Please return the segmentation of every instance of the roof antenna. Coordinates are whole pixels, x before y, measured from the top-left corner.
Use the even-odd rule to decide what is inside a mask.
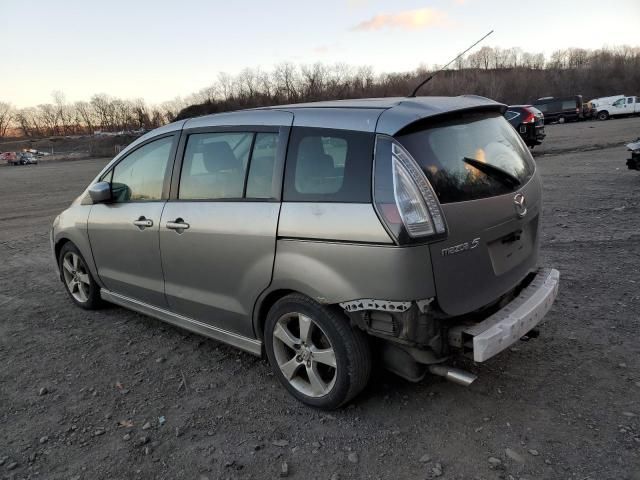
[[[492,30],[486,34],[472,45],[465,50],[444,66],[435,72],[417,86],[408,97],[416,97],[418,90],[432,79],[439,73],[445,69],[451,64],[481,42],[486,38],[494,32]]]

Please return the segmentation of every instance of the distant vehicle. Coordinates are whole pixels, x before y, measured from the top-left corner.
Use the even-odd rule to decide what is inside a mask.
[[[583,103],[583,119],[587,120],[588,119],[593,119],[595,114],[595,108],[592,103],[592,101],[587,102]]]
[[[610,105],[621,98],[625,98],[625,94],[620,94],[612,96],[595,98],[590,101],[591,106],[594,110],[605,105]]]
[[[5,152],[0,154],[0,161],[5,161],[11,165],[20,165],[37,164],[38,162],[37,158],[33,154],[26,152]]]
[[[541,144],[546,135],[544,129],[544,115],[540,110],[530,105],[513,105],[508,108],[504,115],[507,120],[518,132],[526,144],[531,148]]]
[[[580,121],[583,117],[583,101],[581,95],[563,97],[548,97],[540,98],[533,103],[533,106],[539,110],[544,114],[545,121],[547,124],[555,122],[564,123],[567,121]]]
[[[6,161],[8,164],[13,165],[20,165],[21,163],[16,152],[2,152],[4,153],[0,153],[0,161]]]
[[[627,149],[631,152],[631,158],[627,159],[626,163],[628,168],[634,170],[640,170],[640,137],[634,142],[630,143],[626,145]]]
[[[622,116],[636,115],[640,114],[640,107],[639,98],[635,96],[627,96],[629,97],[624,97],[617,100],[610,105],[603,105],[599,107],[596,107],[596,118],[599,120],[606,120],[611,117]]]
[[[25,165],[33,164],[37,164],[38,162],[37,158],[31,153],[29,152],[21,152],[17,154],[20,161],[20,164]]]

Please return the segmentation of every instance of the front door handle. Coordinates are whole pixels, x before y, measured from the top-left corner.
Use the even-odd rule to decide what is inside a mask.
[[[133,224],[138,227],[142,230],[144,230],[144,228],[151,227],[153,226],[153,222],[151,219],[147,219],[143,216],[142,216],[138,218],[139,219],[133,221]]]
[[[189,229],[190,225],[183,220],[182,218],[178,218],[174,221],[170,221],[166,223],[166,228],[171,230],[175,230],[177,233],[181,233],[185,230]]]

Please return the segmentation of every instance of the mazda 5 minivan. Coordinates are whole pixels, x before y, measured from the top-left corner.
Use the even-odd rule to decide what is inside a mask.
[[[281,106],[206,116],[172,123],[144,135],[116,156],[52,225],[51,243],[61,278],[73,303],[85,309],[95,309],[105,300],[259,355],[266,355],[277,377],[292,395],[308,405],[332,409],[349,401],[367,385],[374,357],[385,367],[406,379],[418,382],[428,372],[468,386],[476,376],[450,366],[450,359],[462,354],[482,363],[535,329],[557,296],[559,271],[537,266],[541,208],[541,183],[527,146],[503,117],[505,106],[480,96],[350,100]]]

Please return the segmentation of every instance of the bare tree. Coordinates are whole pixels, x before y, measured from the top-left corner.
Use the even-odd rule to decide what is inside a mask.
[[[26,136],[65,135],[73,133],[94,133],[98,130],[115,132],[154,128],[178,118],[258,106],[315,100],[406,95],[437,66],[421,65],[412,72],[374,74],[372,67],[341,64],[324,64],[300,65],[281,63],[269,71],[248,67],[235,76],[220,72],[212,84],[184,99],[180,96],[159,105],[148,105],[141,99],[122,99],[103,94],[93,95],[89,101],[69,103],[61,91],[52,92],[53,102],[30,108],[16,109],[6,102],[0,102],[0,137],[17,130]],[[633,94],[640,83],[640,47],[623,46],[593,50],[575,48],[556,50],[547,59],[542,53],[486,46],[458,60],[455,65],[439,74],[420,93],[424,95],[457,95],[469,93],[487,96],[506,103],[530,102],[541,96],[555,96],[579,93],[588,98],[621,92]]]
[[[0,137],[5,137],[9,128],[13,121],[15,115],[15,111],[11,104],[6,102],[0,102]]]

